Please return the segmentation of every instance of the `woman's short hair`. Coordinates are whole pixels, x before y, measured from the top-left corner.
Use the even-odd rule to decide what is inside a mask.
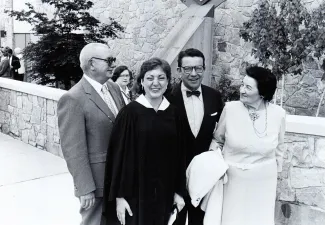
[[[275,75],[268,69],[256,66],[254,66],[246,68],[246,74],[250,77],[256,80],[257,84],[257,86],[260,96],[262,96],[265,101],[271,101],[275,92],[277,85],[277,80]]]
[[[130,81],[132,78],[132,73],[128,68],[128,67],[123,65],[121,66],[116,67],[114,71],[111,79],[115,82],[116,82],[116,80],[120,77],[121,73],[125,71],[126,69],[129,73]]]
[[[168,82],[167,90],[171,88],[171,83],[170,85],[171,79],[171,68],[168,62],[162,59],[158,58],[154,57],[156,58],[152,58],[146,61],[141,65],[140,72],[136,79],[136,85],[137,87],[135,91],[139,94],[146,94],[141,86],[141,80],[143,80],[145,75],[147,72],[155,69],[160,68],[163,70],[166,75]]]

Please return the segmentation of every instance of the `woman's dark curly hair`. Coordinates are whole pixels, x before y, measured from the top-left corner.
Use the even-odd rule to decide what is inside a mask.
[[[256,80],[257,84],[257,86],[260,96],[262,96],[265,101],[271,101],[275,92],[277,85],[277,80],[275,75],[268,69],[256,66],[251,66],[253,67],[248,67],[246,70],[246,74],[250,77]]]
[[[138,94],[145,94],[141,84],[141,80],[143,80],[145,75],[147,72],[155,69],[160,68],[163,70],[166,75],[168,82],[167,90],[169,90],[171,87],[171,83],[170,85],[171,79],[171,68],[168,62],[162,59],[158,58],[152,58],[142,63],[139,75],[136,77],[134,87],[135,87],[134,91]]]

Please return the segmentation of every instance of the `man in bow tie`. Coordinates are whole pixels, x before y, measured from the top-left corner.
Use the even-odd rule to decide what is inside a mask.
[[[67,163],[68,168],[73,178],[75,195],[80,199],[80,212],[82,219],[81,225],[100,225],[103,204],[113,204],[112,208],[115,209],[115,203],[111,203],[103,202],[103,198],[106,155],[113,126],[118,111],[125,105],[118,85],[107,80],[112,77],[114,58],[111,51],[107,45],[99,43],[89,43],[81,50],[80,57],[80,66],[84,74],[80,81],[61,97],[58,103],[58,121],[61,144],[63,155]],[[116,212],[111,213],[116,217]]]
[[[183,132],[186,144],[186,156],[187,166],[196,155],[209,150],[214,130],[218,121],[224,105],[220,94],[217,90],[201,84],[205,73],[205,58],[202,52],[196,49],[191,48],[179,53],[178,59],[178,66],[177,70],[181,78],[181,84],[175,87],[167,97],[169,101],[175,105],[178,109],[184,124]],[[192,205],[189,196],[186,200],[186,205],[182,211],[181,211],[175,224],[180,225],[185,225],[187,211],[188,213],[188,225],[203,225],[204,212],[200,209],[199,205],[196,209]]]

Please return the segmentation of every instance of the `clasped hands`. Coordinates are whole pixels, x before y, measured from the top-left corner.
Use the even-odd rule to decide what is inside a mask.
[[[128,203],[124,198],[116,198],[116,207],[117,217],[121,224],[124,225],[125,225],[125,212],[127,211],[130,216],[133,216],[133,214],[129,204]],[[181,211],[185,205],[184,199],[179,195],[175,193],[174,196],[174,205],[175,203],[179,211]]]

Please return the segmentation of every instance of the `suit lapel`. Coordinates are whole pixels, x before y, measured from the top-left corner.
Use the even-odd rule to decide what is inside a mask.
[[[82,85],[86,93],[89,97],[90,100],[113,122],[115,121],[115,117],[114,115],[109,108],[102,98],[91,85],[85,78],[82,78]]]
[[[178,86],[177,85],[173,91],[173,95],[175,99],[175,106],[176,104],[179,108],[181,115],[184,119],[185,120],[186,128],[192,135],[195,139],[195,137],[192,132],[191,129],[188,118],[186,110],[182,93],[181,88],[181,82]]]
[[[213,101],[209,100],[209,96],[207,96],[206,88],[203,84],[202,86],[201,84],[202,96],[204,107],[204,113],[200,129],[198,133],[197,137],[200,135],[201,131],[205,128],[207,120],[207,116],[209,116],[209,112],[211,112],[212,106],[211,104],[214,103]]]
[[[203,121],[205,118],[206,113],[209,112],[210,112],[211,105],[210,104],[212,101],[207,100],[209,99],[208,96],[205,95],[207,95],[206,90],[204,85],[201,85],[202,95],[203,102],[204,106],[204,116],[202,122],[203,124]]]
[[[113,83],[111,81],[107,81],[109,82],[106,82],[109,91],[119,111],[123,106],[124,108],[125,104],[122,95],[121,97],[121,93],[120,89],[115,88]]]

